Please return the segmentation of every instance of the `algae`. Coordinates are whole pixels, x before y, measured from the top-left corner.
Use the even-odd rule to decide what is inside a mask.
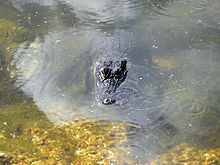
[[[50,8],[45,6],[41,6],[35,3],[27,4],[24,7],[23,11],[17,10],[16,8],[12,7],[12,2],[2,0],[4,1],[0,1],[0,19],[3,19],[16,24],[20,26],[20,27],[24,27],[27,30],[26,33],[19,38],[15,38],[18,42],[29,41],[33,41],[36,37],[37,36],[42,37],[46,34],[48,33],[49,25],[49,21],[54,19],[51,19],[54,13],[50,10]],[[8,34],[12,33],[8,30]],[[13,33],[13,35],[17,35],[17,33]]]
[[[4,138],[0,141],[0,147],[2,151],[6,151],[11,152],[17,150],[22,150],[26,151],[26,152],[31,150],[31,146],[29,142],[24,139],[21,138],[24,132],[25,128],[34,127],[32,126],[38,125],[42,127],[46,128],[51,124],[47,119],[43,113],[38,110],[37,106],[32,103],[31,104],[31,100],[22,100],[24,101],[20,101],[20,103],[16,103],[0,108],[0,130],[1,134]]]
[[[13,102],[19,101],[22,94],[16,90],[13,86],[15,80],[10,77],[10,68],[13,67],[10,64],[13,58],[13,54],[15,53],[16,49],[22,46],[23,45],[22,41],[21,43],[17,42],[17,39],[22,37],[26,32],[26,29],[13,22],[4,19],[0,19],[0,70],[0,79],[1,77],[0,86],[0,106],[9,104]]]
[[[51,19],[51,18],[53,14],[49,7],[44,6],[40,6],[39,4],[32,3],[34,4],[26,4],[23,11],[21,13],[20,10],[18,15],[17,13],[16,19],[19,24],[27,29],[28,29],[27,33],[25,36],[25,40],[29,41],[33,41],[36,37],[37,36],[43,38],[44,35],[48,33],[48,29],[52,28],[49,25],[49,22],[54,19]]]
[[[6,53],[10,53],[11,49],[17,48],[15,46],[23,40],[23,35],[28,32],[27,31],[26,29],[20,26],[16,23],[8,20],[2,19],[0,18],[0,50],[5,52]]]

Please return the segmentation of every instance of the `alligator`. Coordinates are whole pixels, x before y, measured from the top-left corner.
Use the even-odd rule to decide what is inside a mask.
[[[146,108],[146,99],[148,99],[155,98],[156,92],[160,91],[159,86],[159,74],[154,65],[152,61],[150,53],[142,40],[132,32],[123,30],[113,32],[110,36],[103,35],[99,35],[99,37],[92,40],[89,50],[89,54],[95,62],[94,61],[95,96],[96,100],[98,104],[105,107],[117,105],[121,107],[133,108],[139,106],[137,105],[142,105],[143,108]],[[155,99],[154,102],[149,103],[148,105],[157,104]]]
[[[18,80],[18,84],[22,84],[22,89],[27,95],[32,97],[40,108],[44,111],[51,120],[58,120],[57,116],[67,120],[78,115],[74,107],[85,107],[83,115],[88,115],[101,116],[105,119],[108,119],[108,115],[116,120],[125,121],[135,121],[138,123],[145,124],[153,121],[160,116],[160,112],[164,109],[162,101],[163,89],[162,75],[159,74],[158,70],[152,61],[151,55],[145,44],[138,35],[130,30],[116,30],[110,34],[98,32],[93,34],[88,42],[84,47],[82,51],[83,55],[80,54],[73,59],[73,51],[77,50],[78,46],[73,47],[71,42],[74,35],[70,35],[66,37],[62,44],[56,43],[60,46],[54,52],[53,47],[46,48],[55,41],[53,40],[70,33],[60,32],[53,36],[47,36],[46,40],[43,44],[36,39],[35,43],[42,46],[36,49],[42,54],[37,55],[34,45],[24,46],[20,51],[19,61],[16,65],[19,70],[24,76]],[[49,112],[45,103],[47,103],[54,107],[53,112],[56,116]],[[65,105],[61,112],[57,108],[60,104]],[[30,54],[33,56],[27,56],[24,54]],[[116,113],[113,118],[112,113]],[[50,100],[46,102],[43,100]]]

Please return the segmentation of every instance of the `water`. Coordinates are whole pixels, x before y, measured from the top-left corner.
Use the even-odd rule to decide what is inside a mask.
[[[126,142],[119,145],[116,150],[109,150],[114,153],[120,152],[122,148],[128,148],[133,162],[140,164],[153,162],[160,155],[166,153],[183,142],[202,150],[219,149],[219,128],[220,107],[219,103],[220,93],[220,59],[219,55],[220,33],[220,2],[216,0],[185,0],[181,1],[175,0],[166,1],[154,0],[131,0],[113,1],[108,0],[100,1],[96,0],[88,1],[65,0],[61,1],[50,0],[44,1],[38,0],[26,1],[12,0],[8,2],[1,0],[0,5],[1,35],[0,33],[1,75],[1,99],[0,106],[2,112],[10,112],[7,107],[16,105],[26,99],[33,104],[31,109],[43,112],[49,121],[56,125],[61,122],[70,123],[76,119],[83,119],[83,123],[101,122],[100,126],[112,132],[115,124],[123,124],[124,128],[113,131],[115,139],[120,139],[122,135],[126,137]],[[94,71],[97,61],[106,56],[112,56],[113,53],[116,59],[120,57],[128,58],[128,78],[119,91],[119,96],[127,99],[123,102],[114,107],[103,107],[97,104]],[[4,126],[8,124],[3,117],[0,122],[4,123],[0,129],[7,132]],[[111,40],[122,48],[118,50],[111,44]],[[135,52],[125,54],[130,47]],[[35,115],[31,116],[27,121],[35,119]],[[134,42],[130,36],[134,37],[139,42]],[[10,115],[4,114],[11,122]],[[107,159],[106,163],[111,164],[111,160]],[[121,164],[125,163],[125,159],[121,159]],[[17,136],[20,131],[15,131]]]

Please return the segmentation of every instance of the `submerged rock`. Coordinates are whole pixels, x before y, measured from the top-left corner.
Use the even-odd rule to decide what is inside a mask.
[[[4,165],[8,165],[12,164],[12,156],[10,154],[6,154],[6,153],[0,151],[0,163]]]

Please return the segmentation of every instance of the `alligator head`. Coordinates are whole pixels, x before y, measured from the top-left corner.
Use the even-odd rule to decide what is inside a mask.
[[[114,94],[117,89],[124,81],[126,79],[128,70],[127,69],[127,60],[115,61],[107,60],[109,61],[106,61],[102,62],[98,69],[96,73],[96,80],[97,78],[96,84],[98,92],[96,93],[100,96],[97,97],[101,98],[101,100],[99,99],[103,105],[110,105],[116,103],[116,98],[113,97]]]

